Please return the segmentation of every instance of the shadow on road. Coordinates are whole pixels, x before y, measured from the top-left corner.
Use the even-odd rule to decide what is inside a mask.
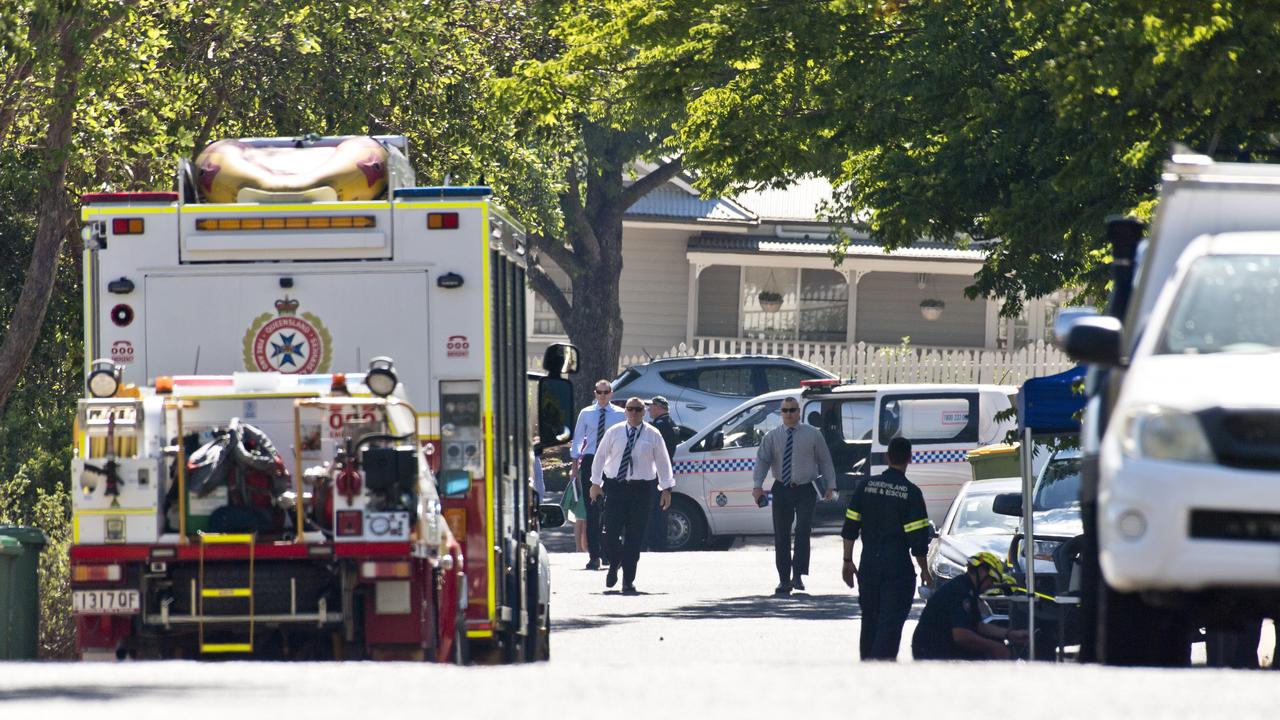
[[[193,687],[188,685],[178,686],[150,685],[77,686],[65,685],[41,685],[21,688],[0,689],[0,703],[20,701],[45,700],[64,700],[94,702],[128,699],[135,700],[144,696],[160,696],[185,697],[190,695]]]

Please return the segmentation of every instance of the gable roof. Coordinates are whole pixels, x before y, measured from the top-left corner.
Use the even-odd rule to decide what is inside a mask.
[[[630,219],[651,218],[703,221],[758,223],[759,217],[730,198],[705,198],[669,183],[647,194],[626,211],[626,217]]]

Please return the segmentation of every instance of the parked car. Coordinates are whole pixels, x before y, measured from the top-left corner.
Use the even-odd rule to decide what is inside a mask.
[[[764,394],[739,405],[677,447],[673,465],[676,479],[669,519],[668,545],[672,549],[694,549],[717,536],[772,535],[771,509],[758,507],[752,498],[752,479],[759,442],[766,432],[782,424],[779,409],[783,398],[794,397],[800,402],[803,421],[821,429],[830,449],[837,474],[835,485],[844,502],[860,480],[886,469],[884,457],[889,439],[904,435],[914,444],[909,478],[922,489],[931,521],[941,522],[958,489],[972,476],[966,453],[978,447],[1002,441],[1014,421],[995,417],[1011,406],[1010,398],[1016,388],[990,385],[842,385],[837,381],[810,380],[810,386]],[[840,521],[844,506],[819,502],[815,525],[822,517]],[[765,489],[770,490],[773,478],[766,478]]]
[[[697,431],[746,400],[769,392],[798,387],[803,380],[836,378],[832,373],[806,362],[787,357],[754,355],[665,358],[627,367],[613,383],[615,403],[629,396],[639,396],[647,400],[655,395],[663,395],[670,403],[670,412],[676,425]]]
[[[1083,522],[1081,512],[1081,455],[1077,449],[1065,449],[1054,452],[1038,475],[1032,491],[1033,556],[1036,593],[1043,596],[1079,599],[1080,591],[1080,556],[1082,549]],[[1037,627],[1042,630],[1044,639],[1068,645],[1078,644],[1080,636],[1078,601],[1066,604],[1040,602],[1037,606]],[[1019,491],[996,496],[994,510],[1012,520],[1017,528],[1010,550],[1013,574],[1020,586],[1027,587],[1024,534],[1018,525],[1023,513],[1023,494]],[[1015,605],[1010,608],[1011,621],[1015,627],[1026,625],[1026,605]],[[1051,657],[1053,648],[1046,642],[1036,654],[1046,658]]]
[[[931,573],[939,584],[964,573],[968,558],[980,552],[989,551],[1000,557],[1006,557],[1011,543],[1020,525],[1019,519],[994,512],[993,505],[996,495],[1019,492],[1021,485],[1020,478],[998,478],[966,482],[951,505],[944,520],[938,527],[937,536],[931,541],[927,563]]]

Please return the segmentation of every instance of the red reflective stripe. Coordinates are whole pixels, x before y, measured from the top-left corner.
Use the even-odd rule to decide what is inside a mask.
[[[335,556],[344,558],[361,557],[407,557],[411,551],[411,545],[407,542],[387,542],[383,543],[357,542],[350,543],[335,543]]]

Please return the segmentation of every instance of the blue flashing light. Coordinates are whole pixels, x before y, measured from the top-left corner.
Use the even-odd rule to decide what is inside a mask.
[[[429,186],[424,187],[399,188],[394,191],[394,198],[481,198],[493,195],[492,190],[489,186]]]

